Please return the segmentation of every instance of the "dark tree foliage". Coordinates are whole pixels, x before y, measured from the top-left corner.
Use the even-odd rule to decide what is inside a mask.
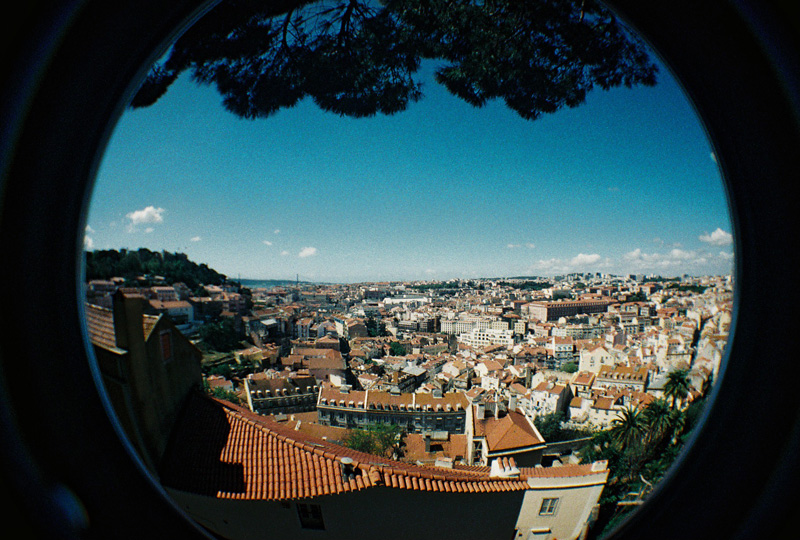
[[[546,442],[554,442],[571,440],[589,436],[591,433],[584,430],[566,428],[562,425],[566,418],[566,414],[561,411],[551,413],[534,417],[534,424]]]
[[[664,399],[652,401],[644,410],[625,409],[615,420],[612,428],[597,432],[592,439],[580,452],[581,461],[586,464],[598,460],[607,460],[611,474],[600,499],[600,517],[593,530],[602,538],[634,507],[630,506],[618,506],[617,502],[630,498],[630,493],[638,493],[660,481],[677,458],[690,437],[699,420],[706,403],[707,396],[703,395],[684,409],[674,408]]]
[[[216,388],[212,389],[206,379],[203,379],[203,388],[205,392],[214,397],[220,399],[228,401],[237,405],[243,404],[237,394],[231,391],[220,388]]]
[[[130,281],[142,274],[156,275],[164,277],[167,283],[183,282],[192,290],[197,289],[200,284],[215,285],[222,284],[225,280],[226,276],[215,271],[204,264],[198,264],[189,260],[186,254],[163,251],[151,251],[145,248],[129,251],[125,249],[117,250],[86,251],[86,280],[101,279],[108,279],[112,277],[123,277]]]
[[[197,82],[216,85],[228,110],[243,118],[262,118],[309,97],[324,110],[355,117],[397,113],[422,97],[421,84],[415,77],[423,59],[439,61],[435,76],[450,92],[476,107],[499,98],[526,120],[582,103],[591,89],[655,84],[657,70],[641,41],[622,26],[608,9],[593,0],[385,0],[380,3],[366,0],[289,0],[276,3],[251,0],[227,0],[213,8],[178,39],[164,59],[153,67],[132,102],[132,107],[148,106],[158,100],[183,71],[189,71]]]
[[[371,316],[366,319],[365,324],[369,337],[379,337],[388,335],[385,325],[382,321],[378,321]]]
[[[240,335],[235,329],[233,321],[229,317],[215,322],[205,323],[199,330],[199,335],[202,340],[203,344],[212,350],[219,352],[228,352],[240,348]]]
[[[561,370],[567,373],[575,373],[578,371],[579,367],[578,363],[577,363],[573,361],[571,362],[566,362],[566,363],[562,365]]]
[[[407,353],[405,346],[398,342],[390,342],[390,354],[393,356],[405,356]]]
[[[401,454],[403,444],[402,439],[403,433],[401,427],[395,424],[380,423],[365,429],[354,429],[350,430],[341,443],[349,448],[366,453],[386,457],[391,457]]]
[[[649,302],[648,295],[641,291],[639,291],[627,297],[626,302]]]

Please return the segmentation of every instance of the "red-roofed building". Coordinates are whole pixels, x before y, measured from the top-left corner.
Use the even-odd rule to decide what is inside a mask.
[[[520,464],[533,466],[539,464],[546,442],[533,424],[525,415],[514,411],[509,411],[504,415],[487,415],[484,404],[480,403],[470,407],[471,416],[467,432],[468,437],[473,441],[467,452],[467,462],[486,466],[495,458],[513,456]]]
[[[113,310],[85,304],[85,316],[89,335],[105,388],[118,419],[130,441],[151,470],[155,470],[164,450],[178,413],[190,391],[202,385],[200,362],[202,354],[176,327],[169,317],[162,315],[158,317],[144,314],[145,298],[140,295],[127,295],[119,290],[113,296]]]
[[[162,465],[162,484],[178,506],[222,539],[239,540],[263,533],[273,538],[306,538],[322,536],[328,539],[390,538],[438,539],[442,537],[481,538],[529,538],[531,533],[549,529],[552,538],[579,538],[585,531],[608,476],[607,462],[548,468],[518,468],[513,459],[502,458],[490,467],[463,467],[443,462],[443,467],[431,467],[395,461],[351,450],[228,403],[198,395],[192,398],[175,432]]]
[[[354,390],[323,383],[317,404],[319,423],[326,425],[362,428],[380,423],[390,423],[400,425],[409,433],[420,433],[424,431],[446,431],[450,433],[464,433],[469,402],[466,396],[460,392],[444,393],[439,397],[425,393],[400,393],[372,390]]]

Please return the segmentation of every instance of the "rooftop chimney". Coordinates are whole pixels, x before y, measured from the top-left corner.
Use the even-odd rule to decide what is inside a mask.
[[[345,481],[352,479],[355,475],[355,471],[353,465],[353,459],[349,457],[344,457],[340,460],[342,472],[342,476]]]
[[[515,462],[513,458],[504,458],[498,458],[492,461],[490,471],[490,477],[503,478],[518,478],[520,474],[519,470],[516,466]]]

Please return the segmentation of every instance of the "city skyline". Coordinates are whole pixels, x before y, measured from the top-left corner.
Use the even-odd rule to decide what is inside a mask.
[[[91,249],[145,248],[180,252],[227,275],[251,279],[295,279],[332,282],[425,280],[596,272],[616,274],[704,275],[732,273],[733,255],[729,210],[712,148],[690,104],[662,64],[657,86],[592,91],[583,105],[527,122],[497,101],[476,109],[454,97],[432,80],[430,63],[422,68],[424,99],[395,116],[354,119],[323,112],[307,100],[266,120],[242,120],[224,110],[214,88],[198,87],[185,75],[151,108],[125,111],[113,133],[101,163],[88,214],[85,247]]]

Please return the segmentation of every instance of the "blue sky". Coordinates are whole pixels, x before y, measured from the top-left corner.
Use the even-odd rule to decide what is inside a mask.
[[[557,274],[566,272],[653,273],[666,276],[732,273],[733,253],[729,212],[714,153],[695,114],[676,83],[663,66],[656,87],[592,91],[584,105],[526,122],[498,101],[476,109],[450,95],[430,77],[430,66],[423,66],[424,98],[396,116],[353,119],[322,112],[309,100],[262,120],[242,120],[225,111],[215,90],[181,78],[154,107],[125,111],[114,131],[100,167],[89,209],[85,244],[88,249],[146,248],[181,252],[232,277],[343,282]]]

